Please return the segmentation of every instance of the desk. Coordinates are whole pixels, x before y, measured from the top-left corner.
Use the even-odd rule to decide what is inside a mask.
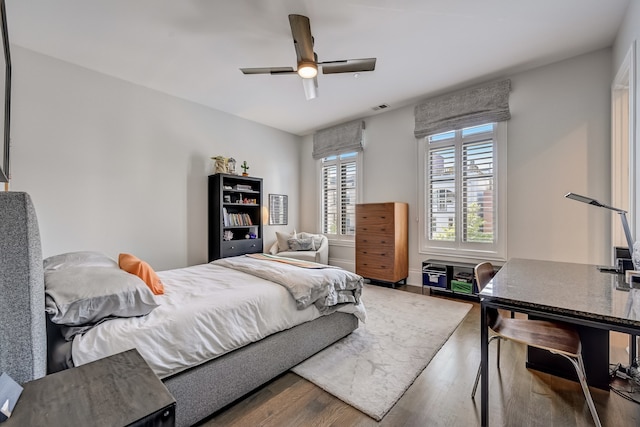
[[[488,332],[486,320],[487,307],[521,312],[534,316],[573,323],[581,327],[607,331],[616,331],[633,335],[640,335],[640,289],[629,289],[624,283],[624,278],[620,275],[600,272],[595,265],[566,263],[521,259],[510,259],[499,271],[493,279],[479,294],[481,302],[481,426],[488,426]],[[609,350],[607,343],[607,355]]]

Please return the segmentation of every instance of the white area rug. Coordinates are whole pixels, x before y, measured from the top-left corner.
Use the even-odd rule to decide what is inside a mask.
[[[296,366],[292,371],[377,420],[381,420],[429,363],[469,311],[473,305],[372,285],[364,285],[363,299],[367,313],[367,321],[348,336]]]

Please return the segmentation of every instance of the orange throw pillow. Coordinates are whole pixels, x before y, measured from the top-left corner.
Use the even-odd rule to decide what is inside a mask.
[[[155,295],[160,295],[164,294],[164,287],[160,279],[150,265],[131,254],[121,253],[118,260],[119,267],[123,270],[129,273],[137,276],[145,282]]]

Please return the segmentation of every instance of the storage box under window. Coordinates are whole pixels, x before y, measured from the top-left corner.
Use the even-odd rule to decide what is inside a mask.
[[[459,280],[452,280],[451,283],[451,290],[455,292],[468,294],[472,294],[473,292],[473,284],[474,283],[465,281]]]
[[[433,264],[425,264],[423,267],[423,285],[443,288],[447,288],[447,273],[445,265]]]

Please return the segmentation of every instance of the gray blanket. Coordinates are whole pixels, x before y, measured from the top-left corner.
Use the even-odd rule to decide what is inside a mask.
[[[363,283],[363,277],[335,266],[321,266],[324,268],[307,268],[277,260],[278,257],[259,259],[247,256],[239,256],[216,260],[212,263],[247,273],[279,284],[285,287],[295,299],[298,309],[303,309],[313,304],[317,307],[322,314],[327,314],[336,310],[341,304],[350,303],[359,304]]]

